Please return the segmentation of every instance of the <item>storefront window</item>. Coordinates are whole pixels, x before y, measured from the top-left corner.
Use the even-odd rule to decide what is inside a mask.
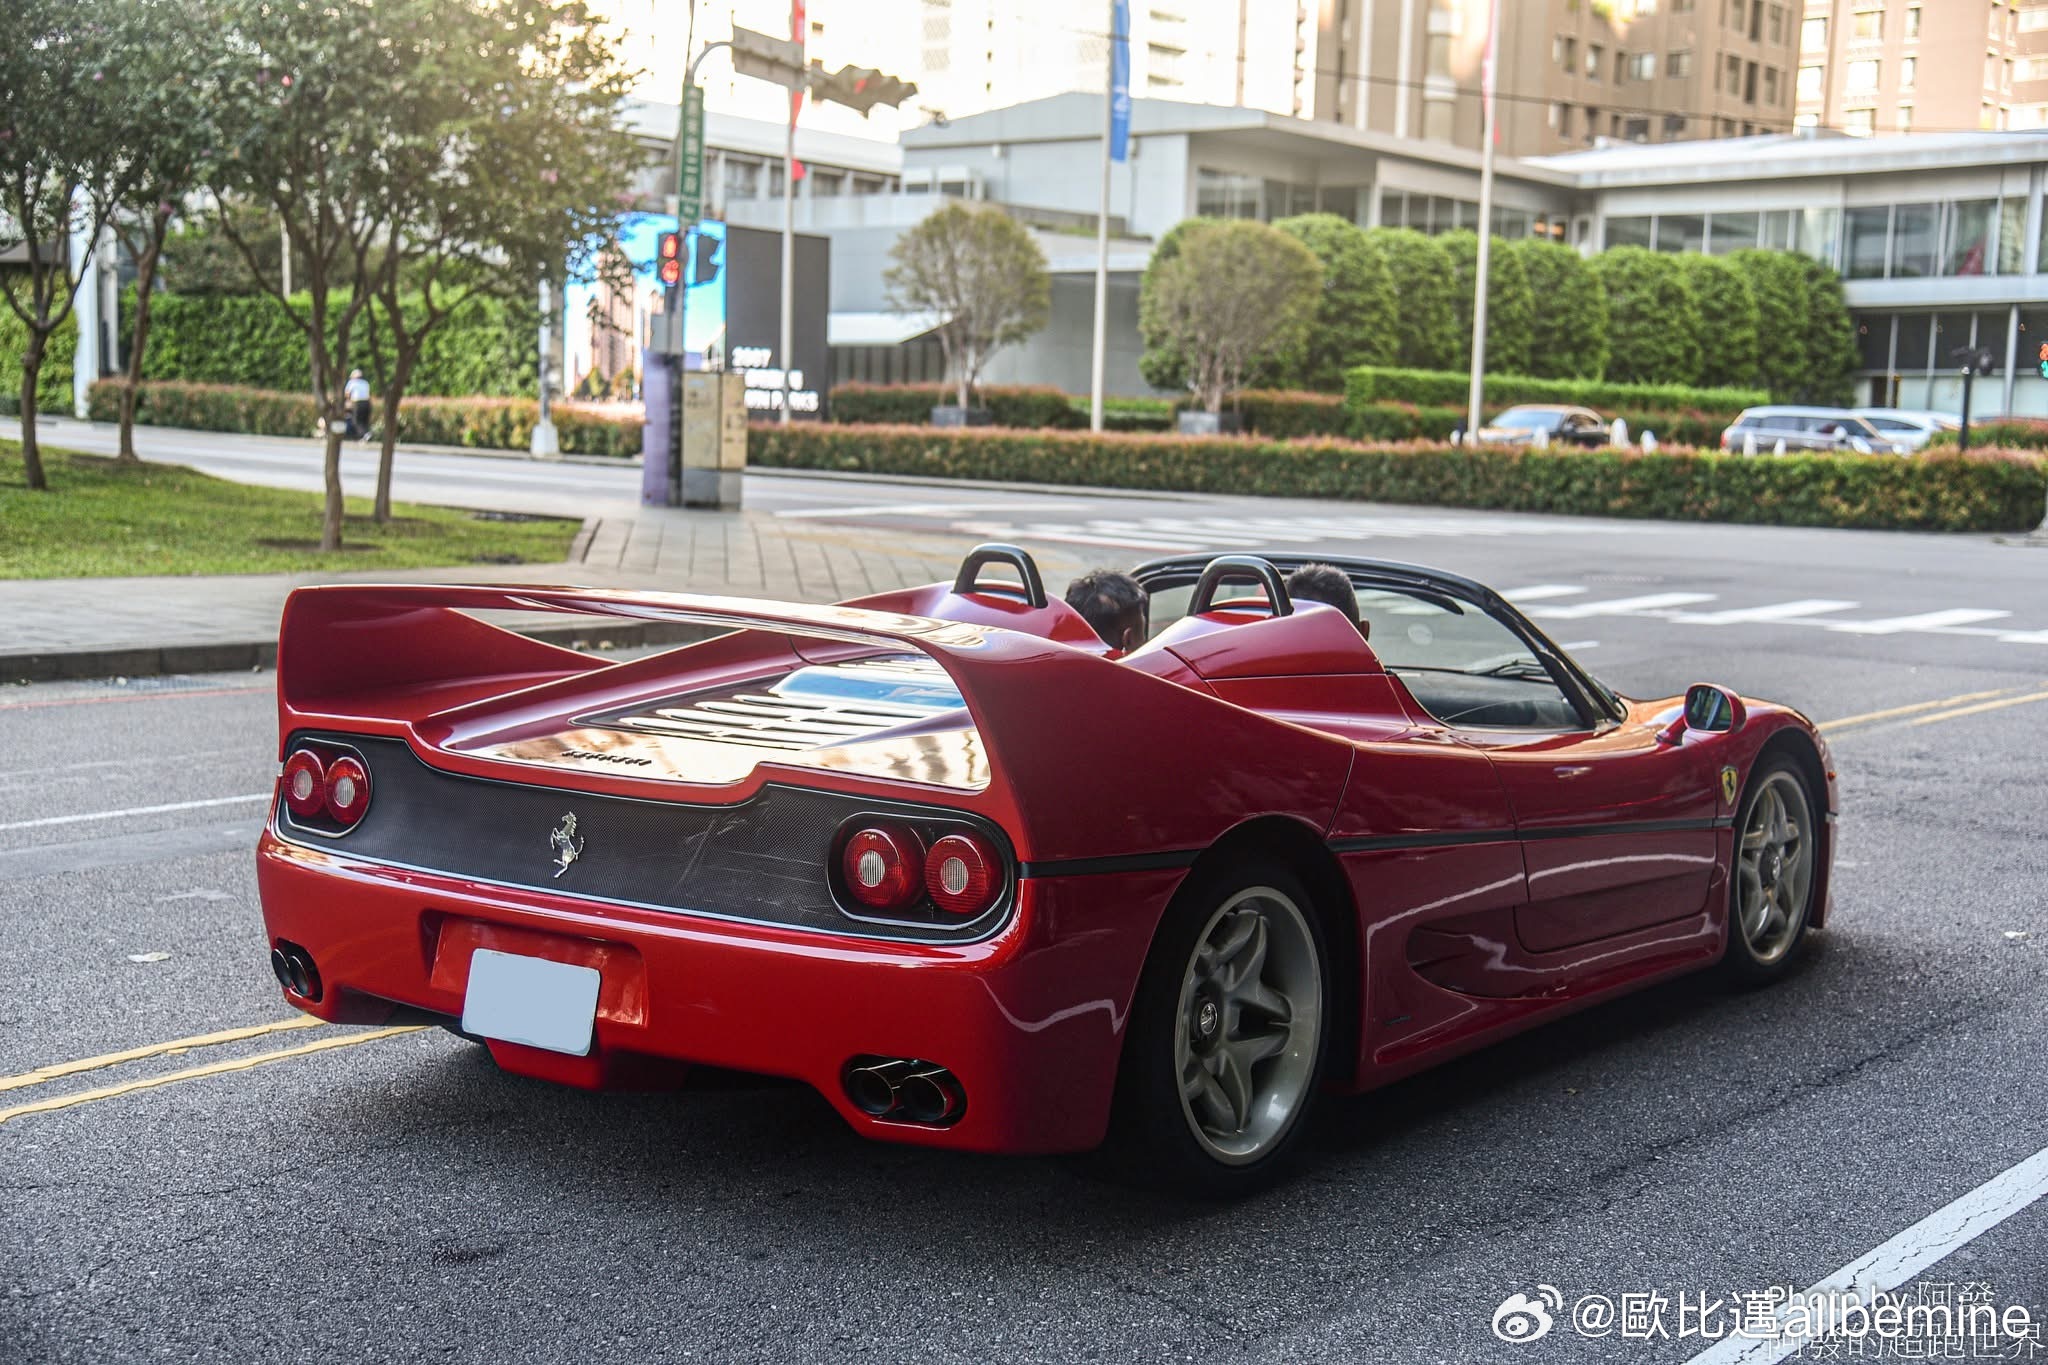
[[[1925,313],[1900,314],[1897,320],[1897,335],[1893,364],[1895,371],[1906,374],[1924,373],[1930,368],[1930,350],[1933,328],[1933,315]]]
[[[1889,372],[1891,365],[1891,347],[1893,319],[1889,314],[1857,315],[1856,320],[1861,367],[1866,371]]]
[[[1941,215],[1939,204],[1905,204],[1894,209],[1891,276],[1895,278],[1920,278],[1935,274],[1938,252],[1938,233]]]
[[[1943,271],[1947,275],[1966,276],[1988,274],[1993,263],[1996,200],[1970,200],[1950,205],[1951,218]]]
[[[1758,246],[1759,214],[1752,212],[1742,213],[1716,213],[1710,216],[1709,248],[1713,255],[1722,256],[1738,251]]]
[[[1611,217],[1605,220],[1605,245],[1610,248],[1621,246],[1637,246],[1648,247],[1651,242],[1651,217]]]
[[[1656,249],[1663,252],[1694,252],[1703,250],[1705,242],[1705,216],[1697,214],[1661,215],[1657,218],[1655,238]]]
[[[2028,204],[2024,197],[2008,197],[2001,202],[1998,250],[1998,273],[2002,275],[2017,275],[2025,272],[2025,228]]]
[[[1802,209],[1798,227],[1797,249],[1803,254],[1831,266],[1836,265],[1841,231],[1841,209]]]
[[[1216,171],[1200,167],[1197,172],[1196,213],[1203,217],[1258,219],[1262,181],[1257,177]]]
[[[1890,206],[1850,209],[1847,213],[1847,268],[1843,273],[1850,279],[1884,278],[1886,271],[1888,239],[1891,214]]]

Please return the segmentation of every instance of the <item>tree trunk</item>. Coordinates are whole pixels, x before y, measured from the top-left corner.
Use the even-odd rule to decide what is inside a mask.
[[[120,397],[118,460],[131,463],[138,461],[133,442],[133,430],[142,370],[150,326],[152,290],[162,244],[161,222],[160,218],[153,227],[150,242],[138,262],[136,314],[131,334],[125,384]]]
[[[340,550],[342,543],[344,504],[341,477],[341,456],[343,437],[331,412],[326,424],[324,456],[325,502],[321,546],[323,553]]]
[[[970,386],[966,370],[964,357],[957,372],[957,399],[958,405],[963,411],[967,409],[969,402],[969,392]]]
[[[47,339],[46,334],[31,329],[22,362],[21,425],[21,449],[27,486],[31,490],[48,491],[49,487],[41,459],[37,429],[37,387]]]
[[[391,521],[391,489],[402,387],[402,381],[395,377],[387,387],[382,398],[383,424],[374,506],[374,521],[381,526]],[[402,374],[406,368],[401,360],[395,374]]]

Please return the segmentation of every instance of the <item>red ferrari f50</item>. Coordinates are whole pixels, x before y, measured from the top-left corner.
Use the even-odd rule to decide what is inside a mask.
[[[279,641],[281,777],[258,868],[273,967],[293,1006],[336,1022],[425,1017],[484,1043],[505,1070],[588,1087],[642,1082],[683,1062],[800,1079],[872,1137],[984,1151],[1063,1153],[1110,1143],[1155,1174],[1214,1191],[1248,1187],[1273,1173],[1319,1091],[1362,1091],[1592,1002],[1704,967],[1754,982],[1780,974],[1827,911],[1835,785],[1825,742],[1798,713],[1701,684],[1682,698],[1633,702],[1608,691],[1494,592],[1454,574],[1343,558],[1362,616],[1289,598],[1283,576],[1303,555],[1192,556],[1142,566],[1155,632],[1145,646],[1115,659],[1019,549],[991,545],[970,556],[957,581],[821,607],[748,600],[526,587],[320,587],[292,594]],[[513,634],[472,613],[541,611],[710,625],[730,632],[649,657],[615,663]]]

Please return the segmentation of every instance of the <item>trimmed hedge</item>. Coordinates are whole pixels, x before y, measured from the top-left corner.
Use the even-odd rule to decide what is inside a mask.
[[[136,420],[143,424],[287,437],[312,437],[318,431],[318,413],[311,396],[221,385],[144,382],[138,396]],[[424,398],[404,398],[400,408],[400,437],[404,441],[485,449],[527,449],[538,417],[537,401],[518,398]],[[637,458],[641,451],[641,421],[555,404],[553,412],[562,449],[567,453]],[[117,421],[120,380],[94,383],[90,398],[92,420]]]
[[[1971,424],[1970,432],[1973,449],[1987,447],[2040,451],[2048,449],[2048,419],[2036,420],[2016,419],[2010,420]],[[1959,432],[1943,431],[1935,434],[1928,444],[1928,449],[1955,448],[1959,443]]]
[[[47,344],[37,383],[38,408],[44,413],[59,416],[72,415],[72,392],[77,334],[75,313],[58,326]],[[7,305],[0,303],[0,415],[19,416],[23,358],[29,337],[28,329]]]
[[[919,424],[928,422],[931,408],[956,403],[957,391],[950,385],[848,383],[832,387],[827,408],[833,422],[853,424],[889,423]],[[1025,427],[1072,427],[1077,425],[1072,400],[1063,390],[1050,386],[983,386],[975,396],[980,405],[989,408],[997,425]],[[1078,426],[1087,426],[1086,408],[1079,413]]]
[[[1485,400],[1488,406],[1524,403],[1570,403],[1603,409],[1696,410],[1731,413],[1770,402],[1769,394],[1761,389],[1692,387],[1681,385],[1612,383],[1600,381],[1541,379],[1523,376],[1491,375],[1485,379]],[[1467,397],[1469,376],[1458,372],[1359,366],[1347,371],[1346,400],[1355,407],[1390,401],[1462,407]]]
[[[1361,444],[1325,440],[1278,443],[1249,440],[873,426],[854,431],[842,427],[760,425],[750,428],[749,462],[761,466],[1183,491],[1366,500],[1413,504],[1638,518],[1912,530],[2022,530],[2037,524],[2048,485],[2048,468],[2035,456],[2013,453],[1904,460],[1886,456],[1804,456],[1758,459],[1697,450],[1665,449],[1656,453],[1455,448],[1428,444]]]

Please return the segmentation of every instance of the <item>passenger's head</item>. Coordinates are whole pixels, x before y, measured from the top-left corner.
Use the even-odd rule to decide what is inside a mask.
[[[1149,599],[1135,577],[1120,571],[1098,569],[1076,578],[1067,589],[1066,600],[1113,650],[1127,652],[1143,644],[1147,636]]]
[[[1290,598],[1296,601],[1311,601],[1332,606],[1365,629],[1360,619],[1358,602],[1352,583],[1342,570],[1328,564],[1310,563],[1294,570],[1286,579],[1286,588]]]

